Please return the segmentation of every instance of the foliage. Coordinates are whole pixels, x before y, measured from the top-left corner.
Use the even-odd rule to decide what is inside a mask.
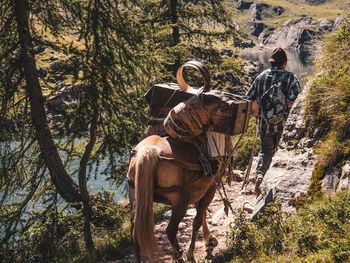
[[[124,220],[124,216],[123,210],[121,205],[113,200],[114,193],[109,193],[111,192],[104,190],[106,191],[100,192],[95,195],[93,195],[91,203],[91,207],[93,211],[92,214],[92,222],[96,227],[115,228],[117,229],[120,228]]]
[[[256,118],[251,118],[249,122],[249,125],[248,130],[243,136],[237,147],[233,165],[236,169],[245,170],[248,164],[251,153],[252,147],[253,147],[256,134],[256,129],[257,125],[255,119]],[[259,138],[257,138],[256,145],[254,151],[254,155],[255,157],[260,150],[260,142]]]
[[[140,19],[144,22],[149,23],[152,36],[148,45],[155,48],[151,51],[159,60],[164,75],[156,81],[174,82],[176,73],[179,66],[192,59],[204,62],[213,76],[213,86],[223,89],[237,86],[241,86],[243,77],[243,62],[231,55],[231,56],[224,56],[217,47],[223,43],[229,46],[238,41],[239,37],[235,28],[231,13],[223,1],[213,0],[215,1],[201,0],[196,1],[174,0],[167,1],[161,0],[143,0],[138,2],[141,10]],[[184,75],[189,84],[198,87],[202,86],[202,80],[200,76],[194,77],[193,71],[189,74],[184,69]]]
[[[313,127],[308,132],[312,135],[316,129],[321,142],[316,148],[316,152],[319,156],[319,161],[313,172],[312,181],[307,194],[311,196],[320,194],[321,190],[321,181],[328,167],[341,163],[349,158],[350,154],[350,115],[349,111],[350,99],[350,89],[348,84],[350,80],[350,25],[346,24],[335,33],[329,36],[322,48],[322,56],[317,62],[319,70],[323,74],[318,74],[312,79],[307,95],[307,104],[308,120],[310,123],[309,127]]]
[[[350,25],[346,24],[338,30],[335,34],[331,35],[324,45],[322,51],[322,56],[317,62],[319,71],[323,73],[313,78],[307,95],[307,108],[312,126],[323,130],[324,145],[320,147],[319,152],[328,159],[332,156],[335,158],[340,154],[339,149],[349,152],[349,147],[343,147],[348,145],[350,121],[349,109],[350,97],[350,88],[348,84],[350,79],[349,67],[350,57]]]
[[[236,36],[230,15],[222,1],[173,1],[59,0],[55,1],[21,0],[5,0],[0,2],[0,109],[0,230],[0,246],[10,252],[22,245],[25,252],[18,253],[25,256],[32,245],[35,255],[28,254],[28,258],[54,261],[53,246],[67,247],[55,239],[62,238],[69,232],[72,236],[71,253],[82,252],[80,235],[93,236],[98,246],[101,239],[95,232],[101,233],[112,227],[120,228],[123,212],[108,193],[93,195],[87,189],[87,182],[91,176],[101,176],[99,166],[102,161],[108,164],[103,173],[119,182],[125,178],[128,159],[127,152],[144,130],[148,118],[143,93],[156,81],[173,81],[175,68],[192,57],[207,62],[211,71],[218,72],[229,70],[238,80],[242,75],[242,62],[232,57],[223,57],[214,46],[219,41],[233,41]],[[70,229],[71,217],[53,209],[62,206],[66,200],[61,182],[69,185],[79,196],[84,196],[84,208],[73,215],[80,219],[74,233]],[[113,239],[107,246],[128,243],[125,237]],[[40,241],[45,243],[46,237],[50,245],[47,251],[42,249]],[[21,42],[20,32],[28,34],[26,45]],[[47,144],[42,142],[46,137],[53,147],[47,152]],[[23,59],[26,55],[33,59],[28,72],[28,59]],[[57,156],[55,162],[48,162],[48,156]],[[30,84],[28,79],[40,81],[38,85]],[[34,231],[32,240],[27,234],[30,229]],[[47,229],[54,229],[52,235],[46,235]],[[23,11],[20,16],[16,16],[15,10]],[[39,136],[40,132],[45,132],[47,136]],[[24,17],[24,25],[18,21]],[[29,29],[20,28],[28,24]],[[34,105],[43,110],[36,111]],[[43,114],[36,118],[38,112]]]
[[[349,249],[350,239],[349,231],[350,227],[350,212],[349,208],[350,198],[350,191],[337,193],[334,197],[324,197],[319,200],[314,202],[299,210],[296,215],[288,217],[282,212],[278,204],[270,206],[266,213],[262,215],[257,221],[250,222],[241,211],[235,219],[227,236],[227,241],[231,248],[227,253],[233,262],[342,262],[346,262],[350,260],[350,253]]]
[[[91,253],[86,251],[84,247],[83,233],[83,215],[80,211],[76,211],[67,208],[59,210],[57,206],[53,206],[49,211],[43,212],[38,212],[35,224],[29,228],[22,235],[16,242],[8,242],[0,251],[0,256],[1,262],[65,262],[69,261],[80,262],[94,262],[98,259],[114,259],[120,257],[121,253],[125,253],[121,249],[130,246],[130,238],[123,228],[123,225],[126,220],[126,210],[120,205],[115,203],[112,199],[113,195],[106,191],[105,192],[96,194],[92,203],[93,215],[93,235],[96,245],[96,250]]]

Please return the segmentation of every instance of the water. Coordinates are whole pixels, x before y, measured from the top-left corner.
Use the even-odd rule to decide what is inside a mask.
[[[315,55],[313,52],[304,50],[303,51],[295,50],[286,50],[288,60],[286,70],[290,71],[297,75],[301,83],[302,87],[306,84],[307,80],[307,76],[311,75],[315,69],[314,58],[315,60]],[[256,51],[248,50],[243,50],[240,55],[244,59],[249,61],[258,62],[259,68],[259,73],[266,69],[270,68],[271,66],[270,62],[267,60],[271,57],[272,51],[266,51],[260,50]]]

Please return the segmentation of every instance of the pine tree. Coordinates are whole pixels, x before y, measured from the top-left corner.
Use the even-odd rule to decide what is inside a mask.
[[[5,41],[0,44],[0,59],[2,81],[0,85],[1,99],[1,189],[3,193],[1,197],[2,209],[0,215],[0,219],[4,224],[4,243],[14,234],[26,206],[39,194],[43,196],[58,193],[67,202],[79,207],[78,203],[83,202],[83,212],[86,221],[84,231],[86,244],[89,249],[93,248],[90,230],[91,209],[90,202],[92,197],[87,188],[87,167],[92,157],[96,162],[108,155],[112,169],[117,167],[116,155],[125,155],[125,150],[131,146],[130,139],[140,133],[144,129],[138,123],[145,123],[146,114],[142,98],[143,93],[151,77],[151,57],[146,54],[143,43],[145,31],[132,19],[135,15],[133,5],[119,5],[118,1],[37,1],[17,0],[15,1],[2,1],[0,5],[0,35]],[[60,92],[62,85],[50,86],[48,77],[39,77],[38,64],[42,64],[43,60],[39,55],[35,56],[35,51],[43,47],[49,47],[59,54],[64,54],[68,61],[74,61],[74,65],[61,63],[56,67],[49,67],[50,77],[63,75],[70,76],[76,85],[65,84],[64,92],[71,93],[78,88],[78,102],[60,111],[58,116],[48,116],[48,103],[51,97]],[[80,158],[77,185],[67,170],[71,161]],[[10,201],[12,194],[22,190],[26,193],[25,201],[14,206]],[[77,139],[88,140],[81,151],[78,146]],[[73,36],[68,42],[64,40],[68,33]],[[57,191],[52,191],[51,182],[55,187]],[[43,88],[49,92],[44,97]],[[57,198],[52,198],[52,202],[57,202]],[[43,180],[49,184],[43,186]]]
[[[152,38],[150,41],[150,45],[157,57],[161,58],[161,64],[165,65],[164,72],[164,81],[174,81],[178,67],[191,59],[201,61],[207,66],[214,77],[232,70],[237,79],[241,79],[241,63],[235,58],[222,55],[218,47],[223,43],[229,46],[233,45],[239,38],[233,22],[231,12],[224,1],[216,0],[147,0],[138,2],[143,14],[141,20],[150,26],[153,31]],[[225,82],[223,77],[220,82],[213,83],[215,87],[219,87],[223,89],[228,86],[232,86],[232,83]],[[195,77],[192,81],[198,86],[202,83],[201,78],[197,79]],[[190,79],[193,76],[186,76]]]

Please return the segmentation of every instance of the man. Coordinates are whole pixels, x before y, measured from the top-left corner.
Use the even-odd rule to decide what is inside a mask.
[[[255,118],[259,118],[259,129],[261,141],[261,150],[259,154],[258,163],[256,173],[255,193],[258,197],[260,193],[260,186],[264,176],[270,166],[274,154],[277,148],[290,109],[301,90],[298,78],[292,73],[285,70],[287,63],[287,56],[285,52],[282,48],[275,48],[269,61],[272,67],[264,71],[256,78],[247,94],[248,98],[253,101],[252,108]]]

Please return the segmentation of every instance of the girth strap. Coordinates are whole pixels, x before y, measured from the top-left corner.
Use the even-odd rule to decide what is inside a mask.
[[[167,193],[180,192],[182,188],[182,187],[178,185],[173,185],[175,186],[165,187],[155,187],[154,192],[154,194],[163,194]],[[135,189],[135,184],[133,180],[128,179],[128,184],[131,188]]]

